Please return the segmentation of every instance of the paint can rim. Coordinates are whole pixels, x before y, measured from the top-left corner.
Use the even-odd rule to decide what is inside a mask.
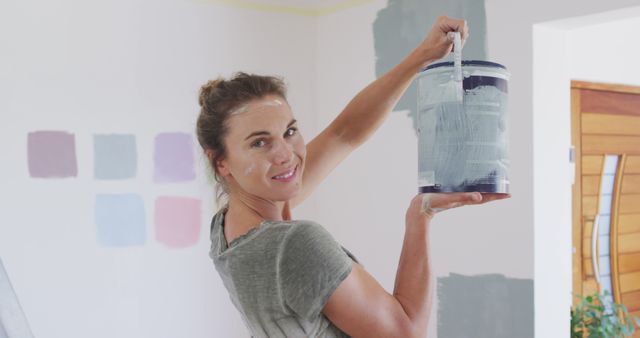
[[[485,66],[507,70],[505,66],[501,64],[493,62],[481,60],[462,60],[462,66]],[[422,72],[441,67],[454,67],[454,62],[450,61],[448,62],[441,62],[432,64],[424,68],[419,72]]]

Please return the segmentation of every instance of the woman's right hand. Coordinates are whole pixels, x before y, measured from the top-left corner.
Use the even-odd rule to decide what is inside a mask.
[[[469,35],[469,30],[466,21],[462,19],[455,18],[444,16],[440,16],[436,20],[431,29],[424,40],[417,46],[415,50],[421,57],[424,66],[429,63],[445,57],[452,51],[453,46],[453,42],[448,35],[449,32],[459,32],[461,36],[463,46]]]
[[[463,193],[429,193],[419,194],[413,198],[407,211],[406,216],[406,222],[407,226],[419,225],[423,225],[427,223],[434,217],[436,213],[449,209],[466,205],[470,205],[483,204],[491,201],[510,198],[511,194],[482,193],[476,192],[467,192]]]

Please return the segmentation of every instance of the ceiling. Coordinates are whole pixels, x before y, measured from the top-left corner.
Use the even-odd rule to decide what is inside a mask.
[[[332,13],[373,2],[375,0],[210,0],[208,1],[218,2],[233,6],[269,12],[277,12],[294,14],[308,16],[319,16]]]

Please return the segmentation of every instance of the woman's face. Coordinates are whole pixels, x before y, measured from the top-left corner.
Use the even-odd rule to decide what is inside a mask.
[[[281,97],[277,95],[268,95],[263,98],[251,101],[235,109],[228,121],[228,132],[224,141],[227,151],[227,157],[218,163],[217,168],[220,175],[225,178],[232,194],[236,189],[241,189],[244,193],[272,201],[288,201],[300,193],[306,153],[304,141],[298,130],[296,121],[287,102]]]

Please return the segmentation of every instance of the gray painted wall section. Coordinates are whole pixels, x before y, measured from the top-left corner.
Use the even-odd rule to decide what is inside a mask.
[[[467,276],[456,274],[451,274],[447,277],[438,278],[438,338],[464,338],[468,337],[481,338],[526,338],[534,336],[534,329],[533,281],[529,279],[516,279],[497,274]]]
[[[424,39],[438,16],[444,14],[455,17],[466,19],[470,30],[470,38],[465,44],[463,51],[463,60],[486,60],[487,50],[485,2],[481,0],[433,0],[429,1],[411,0],[389,0],[387,7],[379,11],[373,25],[374,44],[376,59],[376,78],[381,76],[399,62]],[[400,100],[394,110],[408,110],[413,122],[414,130],[417,131],[416,116],[417,95],[415,80]]]

